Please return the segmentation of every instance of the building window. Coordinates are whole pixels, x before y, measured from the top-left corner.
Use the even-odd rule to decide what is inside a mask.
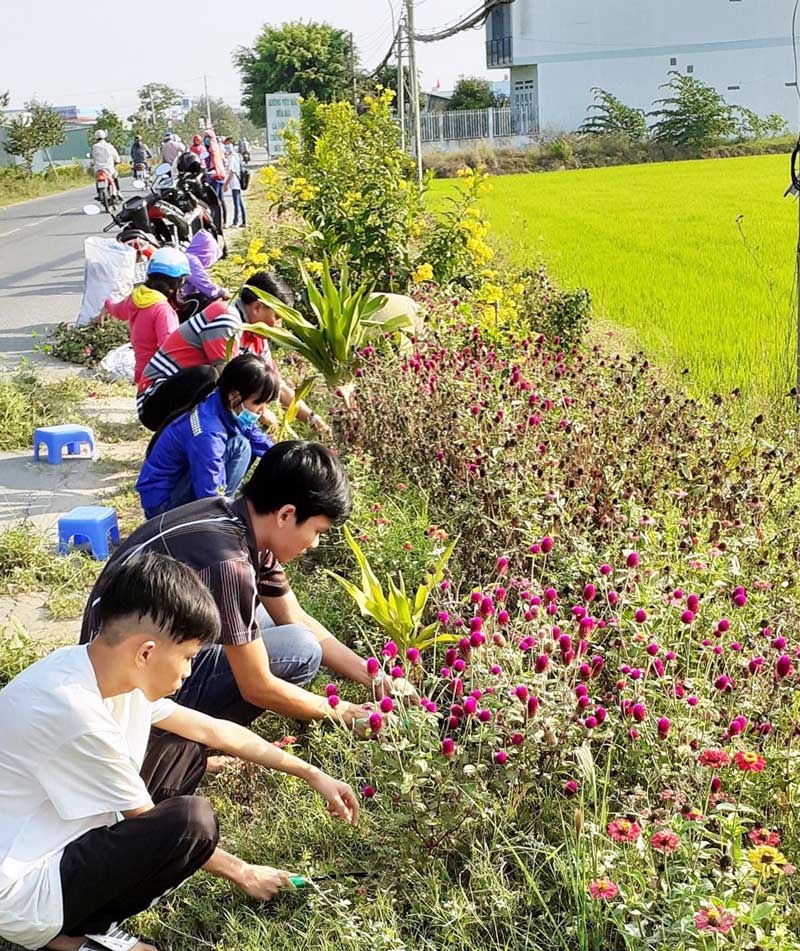
[[[672,57],[670,60],[670,66],[676,66],[677,64],[677,59],[676,57]]]
[[[787,87],[796,87],[798,83],[794,82],[788,82],[784,84]]]
[[[692,65],[688,65],[687,68],[687,73],[689,74],[693,74],[694,72],[694,66]]]
[[[726,88],[730,91],[739,90],[742,88],[738,85],[731,85]]]

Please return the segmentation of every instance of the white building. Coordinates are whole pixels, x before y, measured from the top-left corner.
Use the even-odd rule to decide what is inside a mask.
[[[670,69],[690,74],[715,88],[729,103],[742,105],[761,115],[778,112],[796,129],[800,115],[791,37],[793,0],[518,0],[495,8],[486,23],[487,67],[510,69],[512,106],[537,111],[542,132],[575,130],[586,118],[592,87],[604,88],[631,106],[652,112],[654,100],[669,94],[658,87],[667,81]]]

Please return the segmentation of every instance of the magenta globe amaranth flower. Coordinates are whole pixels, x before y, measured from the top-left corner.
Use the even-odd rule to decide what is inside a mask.
[[[374,797],[376,792],[376,788],[370,785],[365,785],[362,789],[362,796],[366,799],[370,799]]]
[[[525,702],[528,700],[529,692],[527,686],[523,685],[518,685],[514,690],[514,694],[520,701]]]
[[[329,683],[325,689],[326,696],[330,697],[330,696],[338,694],[338,689],[337,684]]]
[[[463,709],[466,714],[470,716],[474,715],[477,710],[477,702],[474,697],[469,696],[464,699],[463,704]]]
[[[646,611],[641,608],[636,610],[634,616],[634,620],[638,623],[644,623],[647,619],[648,616]]]
[[[791,675],[794,671],[794,666],[791,659],[788,655],[784,654],[777,659],[775,666],[775,672],[777,677],[781,679]]]
[[[540,543],[540,549],[543,554],[549,554],[552,550],[554,543],[552,537],[546,536],[541,539]]]
[[[646,717],[646,708],[644,704],[640,702],[632,704],[631,711],[631,715],[636,722],[643,722]]]
[[[682,612],[681,617],[681,622],[686,625],[690,625],[695,621],[695,614],[691,610],[687,609]]]
[[[451,738],[445,738],[441,744],[441,751],[442,755],[449,759],[455,754],[455,741]]]
[[[378,673],[380,669],[380,664],[376,657],[369,657],[366,662],[366,668],[367,672],[371,677],[375,677]]]
[[[390,659],[394,659],[398,654],[398,648],[395,642],[390,640],[384,646],[382,650],[382,655]]]
[[[368,724],[371,731],[377,734],[383,728],[383,719],[380,713],[375,712],[370,715],[368,719]]]
[[[491,718],[491,713],[489,709],[484,708],[479,710],[477,716],[478,720],[482,723],[486,723],[490,722]]]
[[[508,755],[506,751],[500,748],[494,755],[494,760],[496,764],[501,766],[505,765],[508,761]]]
[[[660,717],[657,721],[657,730],[659,738],[666,738],[669,734],[671,724],[669,718],[665,717]]]
[[[549,663],[549,659],[546,653],[538,656],[536,660],[534,665],[534,669],[536,673],[542,673],[546,671]]]
[[[565,795],[570,796],[575,796],[578,792],[578,783],[574,780],[568,780],[564,785],[563,790]]]
[[[340,703],[340,699],[337,694],[333,694],[328,696],[328,703],[330,707],[335,709]]]
[[[420,652],[418,648],[414,647],[409,647],[406,652],[406,657],[411,664],[416,666],[420,661]]]
[[[381,699],[379,703],[379,708],[383,713],[388,714],[393,712],[394,706],[394,700],[390,697],[386,696]]]
[[[513,746],[519,746],[523,745],[524,741],[524,735],[520,732],[515,732],[510,736],[510,741]]]
[[[638,567],[639,563],[639,554],[635,551],[631,551],[626,558],[626,566],[631,569]]]

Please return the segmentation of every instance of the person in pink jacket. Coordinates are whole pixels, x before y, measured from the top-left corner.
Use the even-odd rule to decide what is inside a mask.
[[[189,262],[184,253],[174,248],[166,247],[155,251],[148,262],[146,283],[135,288],[129,296],[117,302],[107,300],[97,321],[102,325],[106,316],[128,321],[131,344],[135,355],[134,382],[138,383],[144,369],[167,338],[179,325],[179,318],[176,310],[177,294],[191,272]]]

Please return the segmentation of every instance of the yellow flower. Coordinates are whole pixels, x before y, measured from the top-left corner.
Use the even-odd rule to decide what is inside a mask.
[[[270,260],[279,260],[282,256],[282,251],[278,248],[271,248],[268,253]]]
[[[398,182],[398,190],[405,191],[408,187],[408,183],[405,179],[401,178]]]
[[[235,265],[241,266],[245,264],[245,258],[240,255],[235,255],[232,259],[232,263]]]
[[[269,257],[266,253],[260,252],[262,253],[255,254],[248,257],[249,262],[256,265],[267,265],[269,262]]]
[[[427,263],[420,264],[414,271],[412,275],[412,280],[416,283],[422,283],[433,279],[433,270],[431,264],[426,262]]]
[[[248,246],[247,253],[247,257],[251,258],[260,252],[263,247],[264,243],[263,239],[253,238]]]
[[[306,269],[310,274],[320,276],[323,272],[323,266],[321,262],[306,258],[303,262]]]
[[[787,860],[778,849],[770,846],[760,846],[748,852],[747,856],[750,863],[755,870],[766,876],[784,874],[784,868],[787,864]]]

